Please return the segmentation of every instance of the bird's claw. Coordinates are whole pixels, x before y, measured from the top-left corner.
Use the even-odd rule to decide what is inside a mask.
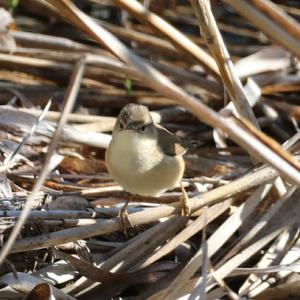
[[[129,227],[133,228],[133,226],[129,218],[128,209],[129,200],[126,201],[126,202],[120,210],[119,215],[119,216],[121,220],[121,224],[122,230],[126,238],[128,237],[127,231],[127,227]]]
[[[181,213],[182,216],[190,217],[191,212],[191,208],[189,203],[189,199],[187,194],[182,183],[180,183],[180,187],[182,192],[182,196],[180,198],[182,204]]]

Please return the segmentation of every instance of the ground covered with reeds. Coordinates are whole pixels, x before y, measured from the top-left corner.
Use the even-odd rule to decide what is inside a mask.
[[[89,0],[8,0],[0,2],[0,293],[0,299],[149,299],[153,300],[196,299],[255,299],[259,300],[300,299],[300,241],[299,236],[300,212],[300,166],[299,161],[300,77],[299,73],[300,43],[300,3],[296,0]],[[110,142],[112,129],[119,111],[128,103],[138,103],[148,106],[154,120],[184,140],[196,142],[194,147],[184,155],[186,166],[183,181],[191,212],[190,216],[182,214],[182,192],[180,186],[157,197],[134,196],[129,203],[127,229],[120,217],[120,209],[131,196],[112,180],[105,167],[105,150]]]

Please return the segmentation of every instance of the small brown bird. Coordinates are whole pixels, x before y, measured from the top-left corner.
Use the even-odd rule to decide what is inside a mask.
[[[150,112],[146,106],[134,104],[127,104],[121,111],[114,126],[112,139],[106,153],[106,162],[108,170],[112,177],[117,182],[128,192],[144,196],[155,196],[167,190],[175,187],[181,180],[183,175],[185,164],[182,156],[186,151],[177,137],[163,127],[153,122]]]
[[[128,104],[120,112],[114,127],[111,141],[105,155],[106,164],[109,172],[113,179],[122,186],[125,191],[142,196],[156,196],[165,191],[173,188],[180,183],[184,172],[185,164],[183,158],[183,154],[187,151],[177,136],[158,124],[154,123],[148,108],[144,105]],[[188,200],[184,199],[183,213],[188,214],[190,208],[186,206]],[[125,206],[127,208],[128,201]]]

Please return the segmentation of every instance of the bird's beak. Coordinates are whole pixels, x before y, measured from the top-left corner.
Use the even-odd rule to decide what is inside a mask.
[[[127,124],[127,126],[125,128],[125,130],[136,130],[137,128],[136,129],[136,124],[132,123],[131,123]]]

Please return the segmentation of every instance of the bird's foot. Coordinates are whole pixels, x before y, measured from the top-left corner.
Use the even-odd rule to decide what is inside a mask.
[[[126,202],[120,210],[119,215],[121,222],[122,230],[126,238],[128,237],[127,231],[127,227],[129,227],[133,228],[133,226],[129,218],[128,210],[128,206],[130,199],[126,201]]]
[[[190,205],[189,203],[189,199],[187,194],[181,181],[180,186],[182,192],[182,196],[180,198],[182,205],[181,211],[181,215],[188,217],[190,217],[191,211]]]

